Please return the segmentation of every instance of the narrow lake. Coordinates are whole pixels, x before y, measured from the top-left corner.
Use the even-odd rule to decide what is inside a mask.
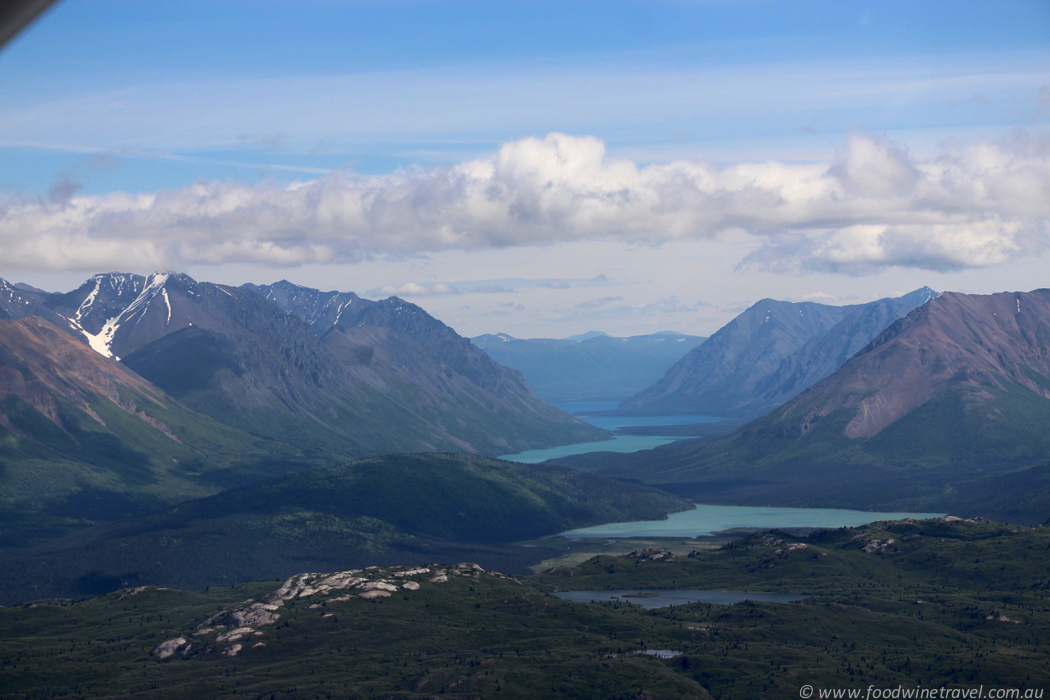
[[[701,589],[625,589],[623,590],[592,590],[551,592],[557,597],[574,602],[587,602],[610,601],[627,602],[648,609],[652,609],[698,602],[722,605],[731,605],[747,600],[759,602],[789,603],[808,598],[808,595],[775,593],[707,590]]]
[[[575,444],[500,456],[504,460],[533,464],[556,458],[599,451],[626,453],[649,449],[675,441],[682,437],[617,435],[612,440]],[[559,409],[576,416],[583,421],[605,430],[614,431],[620,428],[639,426],[672,426],[716,422],[721,418],[702,416],[587,416],[579,413],[615,410],[618,404],[614,402],[572,402],[551,404]]]
[[[503,455],[499,459],[531,464],[539,463],[550,459],[585,453],[602,451],[626,453],[649,449],[675,441],[680,438],[657,436],[647,436],[617,435],[612,440],[588,443],[579,443],[546,449],[527,451],[515,454]]]
[[[896,520],[908,518],[922,519],[943,517],[943,513],[873,512],[839,509],[785,508],[707,505],[697,504],[696,510],[671,514],[667,520],[613,523],[563,532],[556,536],[571,538],[699,537],[737,528],[831,528],[859,526],[879,520]]]

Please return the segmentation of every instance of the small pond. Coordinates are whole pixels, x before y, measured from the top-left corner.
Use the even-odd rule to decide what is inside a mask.
[[[640,606],[646,609],[652,609],[692,603],[705,603],[721,605],[730,605],[749,600],[759,602],[788,603],[806,599],[808,595],[795,594],[689,589],[621,589],[613,590],[558,591],[551,594],[566,600],[583,603],[608,601],[625,602]]]

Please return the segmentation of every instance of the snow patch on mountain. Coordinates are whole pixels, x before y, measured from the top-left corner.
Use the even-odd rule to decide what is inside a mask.
[[[171,317],[171,306],[164,285],[171,275],[167,273],[155,273],[150,275],[142,292],[118,315],[108,319],[97,334],[89,333],[80,323],[81,317],[90,307],[98,293],[103,279],[102,275],[94,276],[96,286],[80,306],[74,318],[67,319],[85,338],[92,349],[106,357],[114,357],[111,348],[113,340],[121,325],[130,319],[137,313],[141,314],[145,312],[151,302],[158,294],[162,294],[168,309],[168,322]],[[117,280],[122,284],[124,279]]]

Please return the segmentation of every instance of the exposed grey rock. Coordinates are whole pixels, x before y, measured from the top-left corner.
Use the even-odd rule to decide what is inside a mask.
[[[163,642],[153,650],[152,655],[161,660],[166,659],[178,653],[185,655],[192,646],[185,637],[177,637]]]

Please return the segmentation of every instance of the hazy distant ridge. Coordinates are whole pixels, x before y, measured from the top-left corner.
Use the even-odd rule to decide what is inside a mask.
[[[506,334],[489,334],[476,337],[471,340],[502,365],[521,371],[534,391],[548,401],[618,401],[656,381],[675,362],[706,339],[702,337],[669,332],[627,337],[615,337],[595,331],[563,339],[518,339]]]

